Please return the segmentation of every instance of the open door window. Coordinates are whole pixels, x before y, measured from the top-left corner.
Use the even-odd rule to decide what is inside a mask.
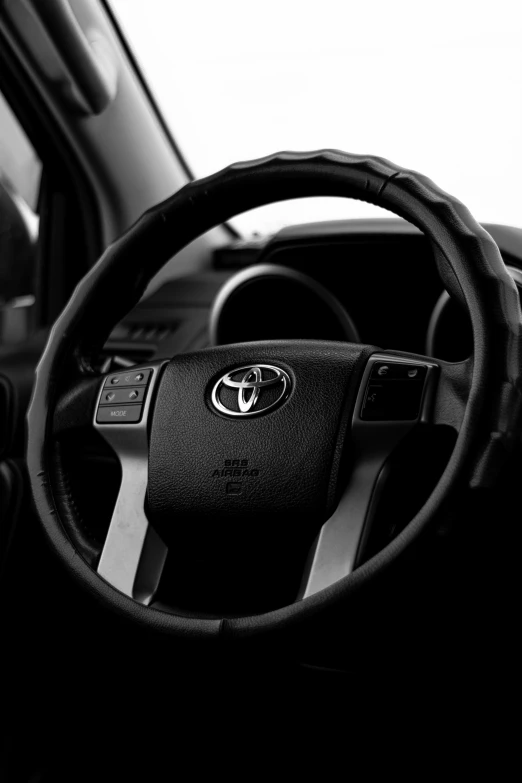
[[[0,314],[0,344],[4,345],[21,342],[28,337],[32,326],[35,301],[39,227],[38,200],[42,171],[42,163],[24,131],[2,94],[0,93]]]

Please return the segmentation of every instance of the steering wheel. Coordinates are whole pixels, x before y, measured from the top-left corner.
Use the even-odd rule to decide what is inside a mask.
[[[283,153],[231,166],[214,175],[189,184],[147,213],[107,251],[80,283],[53,328],[38,368],[28,419],[28,465],[34,504],[51,546],[70,573],[111,609],[146,627],[190,637],[239,637],[267,632],[309,619],[337,602],[355,597],[455,503],[460,488],[486,485],[494,479],[514,441],[520,420],[521,314],[517,290],[493,240],[462,204],[419,173],[400,169],[384,159],[329,150],[310,153]],[[256,342],[209,348],[100,377],[92,363],[116,323],[138,302],[150,280],[173,255],[204,232],[238,213],[276,201],[309,196],[353,197],[386,208],[419,227],[435,246],[439,274],[446,288],[466,306],[472,325],[475,351],[469,360],[456,364],[360,344],[307,341]],[[194,616],[154,602],[169,551],[180,550],[180,530],[203,519],[207,528],[241,531],[242,540],[269,538],[266,567],[270,571],[270,554],[284,535],[297,542],[311,535],[311,556],[300,564],[303,580],[291,603],[247,616]],[[426,503],[398,536],[367,560],[363,545],[370,531],[382,467],[401,439],[421,423],[425,426],[448,425],[458,434],[448,464]],[[73,432],[78,438],[86,428],[94,428],[112,448],[121,462],[122,478],[108,533],[101,547],[79,513],[69,482],[60,439]]]

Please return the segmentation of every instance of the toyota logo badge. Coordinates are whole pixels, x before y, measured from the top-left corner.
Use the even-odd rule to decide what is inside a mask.
[[[220,412],[228,416],[239,417],[251,417],[269,412],[280,406],[288,397],[291,387],[291,381],[289,375],[281,369],[272,365],[259,364],[240,367],[228,372],[220,378],[213,388],[211,397],[214,407]]]

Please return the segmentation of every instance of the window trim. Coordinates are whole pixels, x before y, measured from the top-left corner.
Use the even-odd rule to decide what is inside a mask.
[[[70,296],[71,288],[97,259],[103,249],[101,223],[97,202],[87,177],[72,146],[52,116],[11,44],[9,38],[0,24],[0,90],[27,136],[42,163],[42,173],[38,206],[40,225],[38,248],[35,314],[35,328],[48,326],[52,324]],[[67,215],[60,217],[62,225],[58,225],[59,218],[52,208],[46,210],[43,198],[47,202],[57,191],[74,194],[74,204],[69,204],[67,209],[76,209],[81,222],[81,234],[74,248],[67,242],[56,248],[48,239],[57,235],[63,228]],[[65,270],[72,271],[70,265],[71,257],[78,260],[77,274],[69,275],[70,284],[64,288],[59,299],[52,293],[51,281],[58,273],[61,279],[65,279]],[[42,188],[44,180],[47,184],[47,189]],[[81,250],[82,258],[78,259]]]
[[[149,102],[151,107],[183,170],[189,181],[194,181],[196,178],[180,148],[174,137],[170,127],[166,121],[157,101],[146,79],[137,59],[126,38],[115,14],[110,4],[109,0],[99,0],[104,9],[122,48]],[[243,236],[229,223],[225,221],[222,225],[232,239],[239,239]]]

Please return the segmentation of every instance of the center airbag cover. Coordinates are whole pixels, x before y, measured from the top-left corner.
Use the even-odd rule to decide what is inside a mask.
[[[361,345],[313,341],[272,341],[223,346],[175,357],[166,367],[160,382],[154,409],[150,435],[148,507],[151,515],[168,516],[175,525],[176,518],[219,516],[276,515],[301,515],[324,520],[333,510],[339,476],[340,458],[364,364],[372,349]],[[289,391],[280,402],[257,416],[226,416],[218,410],[212,400],[213,391],[225,375],[241,380],[249,366],[278,367],[289,379]],[[228,407],[242,390],[226,389],[233,397],[224,401]],[[267,392],[280,396],[276,385],[271,385]],[[262,370],[262,378],[273,378],[271,370]],[[247,389],[245,399],[247,408],[251,392]],[[254,373],[248,378],[259,379],[259,373]]]

